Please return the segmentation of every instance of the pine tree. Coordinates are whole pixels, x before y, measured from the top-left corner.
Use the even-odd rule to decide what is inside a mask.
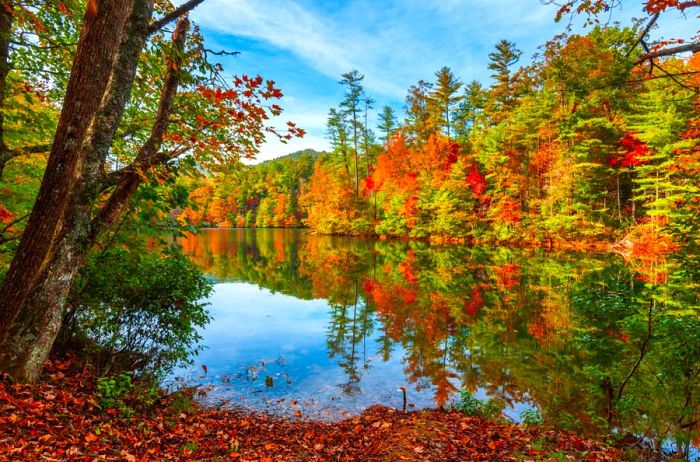
[[[410,87],[406,99],[405,109],[407,116],[407,128],[410,134],[420,143],[425,143],[434,131],[434,126],[430,116],[429,107],[429,96],[432,90],[432,84],[421,80],[415,85]]]
[[[511,71],[511,67],[519,61],[522,51],[517,48],[514,43],[506,40],[502,40],[496,46],[496,51],[489,54],[490,61],[488,68],[495,72],[490,76],[496,81],[491,88],[489,102],[491,107],[490,114],[496,124],[504,119],[509,111],[513,109],[517,100],[517,95],[515,89],[516,77]]]
[[[451,137],[451,124],[455,122],[453,114],[455,105],[463,98],[456,93],[461,89],[463,83],[459,81],[448,67],[443,67],[436,73],[437,81],[433,91],[430,95],[431,111],[437,126],[445,128],[448,139]]]
[[[363,88],[361,83],[365,76],[361,74],[356,70],[343,74],[340,84],[346,86],[346,90],[345,99],[341,102],[341,106],[345,111],[346,114],[352,117],[350,121],[353,133],[354,154],[355,162],[354,168],[355,174],[355,190],[356,196],[359,196],[359,171],[358,148],[358,131],[360,131],[360,123],[359,119],[361,98],[363,94]]]
[[[397,126],[396,116],[394,110],[389,106],[384,106],[383,110],[379,115],[379,122],[377,128],[385,134],[379,139],[386,143],[391,137],[395,130]]]

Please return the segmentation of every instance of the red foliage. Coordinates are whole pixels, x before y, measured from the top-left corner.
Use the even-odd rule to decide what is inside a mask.
[[[362,194],[366,196],[374,193],[379,192],[380,185],[375,179],[375,167],[370,167],[368,176],[364,178],[361,182],[361,188]]]
[[[473,287],[472,290],[471,297],[464,302],[464,306],[467,314],[470,317],[474,317],[480,312],[484,305],[484,297],[481,290],[477,287]]]
[[[634,136],[634,132],[629,132],[624,135],[619,144],[621,150],[609,160],[609,165],[612,167],[633,167],[643,165],[649,162],[648,158],[649,150],[648,145]]]
[[[1,203],[0,205],[0,222],[4,223],[9,225],[13,220],[16,215],[16,214],[11,212],[5,208]]]
[[[487,184],[486,181],[484,174],[483,176],[474,166],[469,172],[466,178],[466,182],[470,187],[475,195],[479,198],[485,192]]]

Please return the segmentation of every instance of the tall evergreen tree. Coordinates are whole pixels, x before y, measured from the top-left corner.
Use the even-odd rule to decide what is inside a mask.
[[[348,148],[348,125],[345,113],[334,108],[330,108],[327,121],[327,133],[334,151],[339,151],[342,155],[345,167],[348,168],[347,150]]]
[[[370,138],[373,138],[374,135],[370,136],[370,131],[368,123],[368,117],[369,109],[373,109],[373,105],[376,101],[366,94],[363,100],[364,104],[364,118],[363,137],[364,151],[367,171],[365,172],[368,176],[370,172],[370,166],[371,162],[370,155]]]
[[[405,101],[405,110],[407,117],[406,124],[409,132],[415,139],[421,143],[425,143],[433,132],[434,128],[429,111],[429,96],[432,90],[432,83],[421,80],[415,85],[410,87]]]
[[[355,190],[356,196],[359,196],[359,172],[358,149],[358,131],[360,128],[360,118],[359,120],[361,98],[363,94],[362,80],[364,79],[364,75],[360,74],[356,69],[350,72],[342,74],[340,84],[346,87],[345,99],[341,102],[341,106],[348,115],[352,117],[350,121],[353,133],[354,157],[355,161],[354,165],[355,177]]]
[[[395,112],[389,105],[383,107],[382,111],[379,115],[379,122],[377,127],[382,133],[383,131],[382,141],[386,142],[390,139],[396,128],[397,124]]]
[[[450,138],[451,134],[451,126],[454,118],[453,114],[455,105],[462,99],[462,96],[457,94],[463,84],[453,73],[450,68],[445,66],[436,73],[437,81],[433,91],[430,95],[431,111],[437,126],[445,128],[447,137]]]
[[[489,54],[490,63],[487,68],[495,72],[490,76],[496,81],[491,88],[489,101],[491,108],[490,113],[496,123],[500,122],[505,116],[515,105],[517,96],[515,87],[516,77],[511,71],[511,67],[519,61],[522,51],[518,49],[514,43],[506,40],[501,40],[496,46],[496,51]]]

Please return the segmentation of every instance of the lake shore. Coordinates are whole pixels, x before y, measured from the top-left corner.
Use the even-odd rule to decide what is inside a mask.
[[[304,420],[285,420],[264,415],[204,408],[178,394],[160,394],[148,407],[142,407],[135,392],[113,407],[100,406],[95,377],[71,360],[50,362],[37,385],[13,385],[4,377],[0,384],[0,460],[115,460],[138,461],[173,460],[310,461],[360,461],[557,460],[613,461],[622,459],[622,452],[600,442],[580,437],[574,433],[537,427],[498,424],[452,411],[432,410],[406,412],[381,406],[373,406],[357,416],[335,423]]]
[[[476,247],[480,246],[493,247],[501,247],[526,250],[541,250],[557,252],[580,252],[613,253],[620,240],[612,237],[605,239],[589,239],[585,240],[567,239],[551,236],[541,239],[520,236],[507,239],[446,236],[413,237],[377,234],[373,233],[345,234],[333,234],[321,233],[307,227],[235,227],[201,226],[199,230],[297,230],[310,235],[370,239],[375,239],[381,241],[425,242],[434,245],[466,245]]]

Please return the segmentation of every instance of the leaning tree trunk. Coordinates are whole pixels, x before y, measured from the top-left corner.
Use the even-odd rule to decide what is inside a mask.
[[[35,381],[60,329],[67,297],[74,277],[99,232],[123,214],[129,199],[141,182],[140,172],[158,163],[165,163],[170,157],[159,152],[168,124],[178,84],[179,73],[189,21],[185,18],[180,20],[173,35],[173,47],[155,121],[149,138],[139,151],[134,165],[117,174],[116,187],[103,210],[93,219],[94,204],[109,180],[105,174],[106,158],[134,82],[139,56],[149,34],[198,5],[203,0],[190,0],[153,24],[148,25],[153,12],[153,0],[102,0],[100,4],[90,1],[62,112],[46,174],[27,229],[0,293],[0,371],[7,372],[20,381]],[[47,192],[59,192],[60,205],[45,214]],[[96,53],[99,58],[102,80],[96,77],[91,56]],[[87,95],[79,82],[94,82]],[[51,239],[47,242],[40,242],[41,232],[47,232]],[[105,36],[114,38],[105,48]],[[79,95],[88,98],[85,103]]]
[[[97,196],[105,158],[132,86],[139,54],[145,41],[152,10],[152,0],[94,0],[89,1],[68,86],[46,170],[34,208],[0,292],[0,370],[13,376],[16,380],[30,382],[36,379],[59,330],[67,296],[74,277],[85,256],[90,233],[92,205]]]
[[[9,55],[9,49],[13,18],[13,9],[9,6],[4,7],[0,7],[0,179],[2,178],[5,165],[10,158],[11,151],[7,147],[5,143],[4,132],[4,111],[3,111],[6,92],[7,76],[10,70]]]

